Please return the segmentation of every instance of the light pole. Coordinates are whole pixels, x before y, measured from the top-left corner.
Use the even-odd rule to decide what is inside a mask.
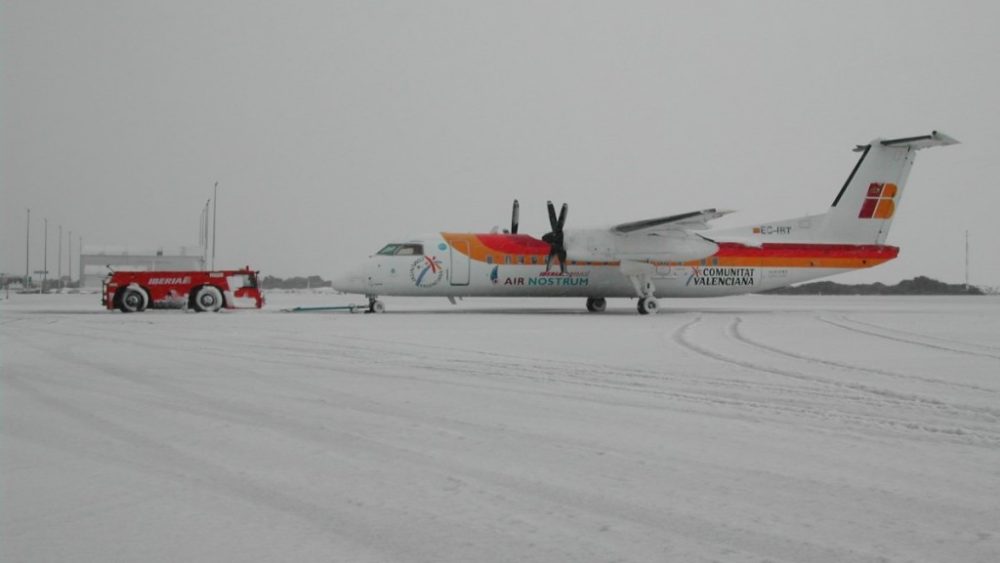
[[[63,226],[59,225],[58,248],[58,259],[57,264],[58,286],[61,292],[62,286],[62,281],[61,268],[62,264],[61,260],[62,254],[62,246],[61,242],[62,238],[62,227]]]
[[[72,231],[70,230],[67,236],[67,242],[68,264],[68,270],[69,284],[72,285]]]
[[[25,276],[23,281],[23,285],[25,290],[28,286],[30,271],[30,208],[28,208],[27,211],[26,246],[26,263]]]
[[[47,280],[47,233],[47,218],[44,218],[43,257],[43,266],[42,270],[43,274],[42,283],[40,293],[44,293]]]
[[[212,248],[212,254],[211,269],[214,270],[214,263],[216,251],[216,231],[217,223],[216,225],[217,209],[217,194],[218,182],[216,181],[214,185],[213,202],[213,213]]]
[[[208,261],[209,225],[209,207],[212,200],[208,199],[202,213],[202,236],[201,240],[203,253],[202,268],[207,269]]]

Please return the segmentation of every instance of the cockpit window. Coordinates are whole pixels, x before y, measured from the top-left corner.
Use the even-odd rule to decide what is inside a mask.
[[[382,255],[413,256],[423,256],[423,246],[420,244],[404,244],[392,243],[394,244],[389,244],[382,248],[377,254]]]

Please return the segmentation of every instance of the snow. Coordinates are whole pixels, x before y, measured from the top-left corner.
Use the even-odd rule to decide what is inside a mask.
[[[719,299],[665,300],[659,316],[636,315],[633,301],[611,299],[607,314],[586,314],[582,300],[467,300],[454,307],[442,299],[386,299],[387,314],[281,313],[283,307],[348,304],[351,298],[319,293],[270,293],[265,310],[203,314],[161,310],[128,315],[100,310],[97,295],[15,295],[0,303],[0,561],[998,561],[1000,555],[1000,300],[988,298],[751,296]]]

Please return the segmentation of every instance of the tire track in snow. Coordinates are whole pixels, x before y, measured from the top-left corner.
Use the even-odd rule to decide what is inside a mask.
[[[142,339],[141,347],[173,351],[188,351],[186,346],[177,346],[177,342],[191,343],[200,355],[243,360],[256,364],[335,372],[348,375],[497,391],[516,395],[528,392],[525,388],[510,384],[511,379],[532,383],[530,393],[549,397],[643,409],[663,409],[665,399],[672,410],[727,417],[720,407],[761,408],[762,404],[736,396],[720,396],[719,391],[772,389],[779,394],[787,390],[779,385],[743,382],[692,374],[665,373],[652,370],[532,357],[438,346],[429,347],[446,354],[427,353],[427,345],[338,335],[335,341],[311,342],[291,338],[279,346],[264,349],[241,345],[237,349],[225,348],[221,342],[210,344],[200,337],[179,335],[166,343],[155,339]],[[26,345],[99,370],[108,376],[121,378],[135,384],[149,386],[161,392],[184,392],[190,400],[197,400],[198,394],[177,386],[135,377],[130,371],[121,369],[112,362],[95,362],[83,357],[75,359],[59,349],[46,350],[25,339]],[[96,333],[135,336],[127,327],[102,325]],[[245,366],[243,373],[262,381],[270,381],[267,375]],[[634,398],[593,393],[587,390],[606,390],[633,394]],[[692,383],[709,383],[715,387],[703,391],[690,389]],[[90,331],[75,336],[93,340],[107,340]],[[552,385],[567,385],[579,388],[580,392],[558,390]],[[219,405],[222,414],[234,405]],[[62,333],[50,329],[42,332],[57,335]],[[203,360],[191,360],[196,367]],[[797,394],[818,392],[797,390]],[[320,387],[317,392],[330,390]]]
[[[892,341],[904,343],[926,348],[934,349],[958,354],[990,358],[996,360],[1000,360],[1000,356],[983,352],[965,350],[934,344],[923,342],[917,340],[884,334],[871,330],[854,327],[822,317],[817,317],[820,321],[848,331],[876,337]],[[840,318],[847,320],[844,316]]]
[[[732,333],[736,339],[746,344],[772,353],[808,362],[826,365],[851,371],[858,371],[906,380],[911,379],[933,384],[964,388],[981,392],[996,394],[998,390],[979,386],[914,375],[908,375],[881,369],[853,365],[792,352],[785,349],[775,347],[750,339],[739,329],[743,322],[741,317],[737,317],[732,326]],[[1000,411],[990,412],[996,416],[1000,416]]]
[[[881,325],[874,323],[858,320],[848,315],[842,315],[841,318],[846,321],[857,324],[863,325],[893,334],[899,334],[932,340],[984,349],[992,351],[1000,351],[1000,346],[993,346],[985,344],[966,342],[958,340],[924,334]]]
[[[413,350],[400,350],[397,342],[349,337],[364,344],[345,344],[341,341],[313,343],[317,348],[303,346],[301,340],[278,348],[258,349],[254,347],[233,349],[216,346],[205,348],[203,338],[180,336],[166,343],[148,339],[142,341],[141,347],[167,351],[187,351],[174,343],[184,342],[198,345],[198,352],[213,358],[236,359],[260,364],[400,381],[410,381],[523,395],[525,388],[503,384],[513,379],[539,384],[563,384],[586,389],[602,389],[662,398],[673,401],[672,409],[704,413],[691,407],[679,407],[679,402],[716,406],[742,404],[708,393],[702,394],[672,391],[641,382],[619,382],[614,378],[620,374],[615,369],[574,362],[568,362],[437,347],[445,350],[467,354],[485,354],[505,358],[503,362],[423,354],[420,346]],[[23,338],[23,344],[60,359],[70,365],[87,366],[108,377],[113,377],[169,395],[181,395],[193,405],[210,399],[208,396],[153,378],[140,377],[108,360],[102,363],[62,348],[46,348],[28,338]],[[646,409],[664,408],[662,403],[616,398],[533,387],[531,393],[555,398]],[[246,421],[245,414],[229,401],[222,403],[212,400],[217,410],[214,417],[234,422]],[[242,367],[242,375],[264,382],[274,381],[269,375],[248,367]],[[319,394],[330,391],[328,387],[298,381],[297,385]],[[176,404],[156,404],[161,407],[165,406],[202,415],[209,414],[203,409],[181,408]],[[189,363],[193,367],[205,367],[204,361],[189,359],[186,354],[173,361]],[[132,331],[103,326],[101,333],[132,335]],[[107,339],[88,332],[75,337],[99,341]],[[632,376],[661,381],[664,377],[644,373]],[[445,377],[440,374],[455,376],[471,376],[478,379]],[[53,335],[63,334],[52,330],[40,331]],[[418,371],[433,374],[428,376],[417,375]],[[391,368],[392,373],[380,368]]]
[[[677,328],[673,336],[675,341],[698,354],[717,361],[751,370],[851,391],[864,393],[883,399],[874,403],[863,401],[841,394],[838,398],[852,400],[856,403],[867,404],[875,408],[885,404],[928,406],[938,409],[955,407],[934,399],[899,393],[858,384],[851,384],[772,367],[734,358],[709,350],[691,341],[687,334],[690,329],[701,321],[701,316]],[[831,415],[849,422],[856,422],[866,425],[874,423],[895,429],[916,430],[937,435],[945,435],[961,438],[970,436],[983,441],[1000,443],[1000,435],[991,429],[977,428],[975,432],[960,427],[950,428],[929,425],[922,422],[913,422],[866,413],[852,414],[841,411],[828,411],[826,416],[807,408],[789,409],[776,405],[769,406],[806,414],[813,417],[827,418]],[[994,423],[996,419],[992,413],[986,413]],[[962,443],[969,442],[963,438]]]
[[[378,341],[348,336],[352,340],[392,347],[387,350],[375,350],[362,346],[356,347],[366,359],[385,354],[398,357],[390,361],[382,357],[377,362],[393,366],[418,367],[431,372],[444,372],[488,378],[521,378],[543,383],[560,384],[628,392],[686,402],[714,406],[751,406],[756,403],[733,397],[721,398],[715,390],[750,389],[772,389],[776,392],[783,392],[787,387],[762,383],[752,384],[723,378],[674,372],[670,373],[618,366],[511,355],[467,349],[432,347],[455,354],[460,353],[462,357],[447,357],[426,354],[425,346],[412,345],[416,350],[402,351],[397,345],[409,343]],[[715,388],[699,393],[688,390],[692,383],[711,385]],[[570,398],[566,395],[532,389],[534,393]],[[626,405],[602,396],[597,402]],[[573,395],[580,400],[596,400],[588,395]],[[645,404],[629,405],[659,408],[663,405]],[[686,390],[680,391],[671,388],[671,383]],[[796,393],[818,393],[814,390],[805,391],[800,390]],[[343,344],[328,344],[343,350]],[[630,381],[621,381],[622,376]]]

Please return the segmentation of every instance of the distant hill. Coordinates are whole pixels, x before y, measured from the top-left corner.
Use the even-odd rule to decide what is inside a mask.
[[[919,276],[909,280],[904,280],[894,285],[886,285],[878,282],[871,284],[842,284],[830,281],[825,281],[809,283],[770,290],[764,293],[790,295],[984,295],[983,291],[973,285],[966,288],[964,284],[949,284],[923,276]]]

